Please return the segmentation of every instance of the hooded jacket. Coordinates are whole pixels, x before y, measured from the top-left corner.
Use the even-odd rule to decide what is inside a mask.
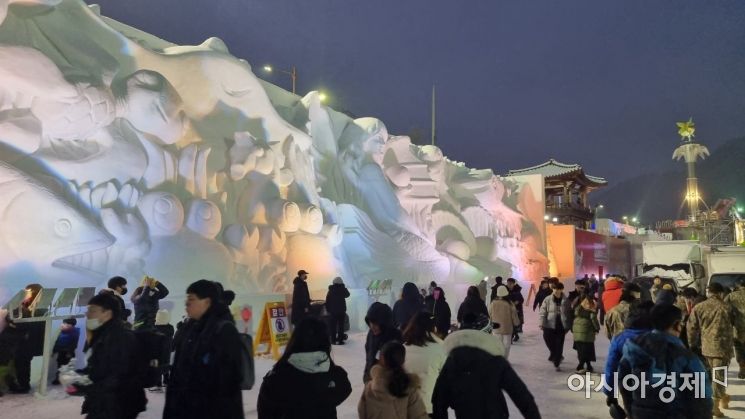
[[[370,371],[373,365],[377,364],[377,354],[385,343],[396,340],[401,342],[402,338],[401,333],[393,324],[393,319],[392,312],[389,306],[383,303],[375,302],[370,307],[364,321],[369,325],[371,322],[379,325],[382,332],[378,335],[373,334],[372,330],[368,331],[365,345],[366,357],[366,362],[363,376],[363,380],[366,384],[370,379]]]
[[[444,291],[441,291],[440,299],[435,300],[432,294],[425,299],[425,310],[430,313],[431,313],[434,318],[434,323],[438,334],[445,336],[449,332],[451,324],[451,311],[446,299]],[[405,329],[406,325],[404,325],[400,328]]]
[[[388,389],[388,384],[391,372],[378,364],[371,369],[371,381],[366,384],[361,398],[358,404],[358,414],[360,419],[428,419],[429,417],[418,390],[420,384],[417,375],[409,374],[411,382],[405,396],[400,398],[391,394]]]
[[[445,340],[445,348],[449,355],[437,380],[433,396],[433,419],[444,419],[448,418],[448,409],[452,407],[458,419],[488,419],[509,418],[509,413],[503,391],[508,394],[525,418],[530,419],[540,418],[540,414],[531,393],[507,361],[503,357],[504,349],[500,340],[496,337],[477,330],[459,330],[449,335]]]
[[[327,312],[332,315],[342,315],[346,313],[347,309],[345,299],[349,297],[350,293],[344,284],[333,284],[329,286],[326,298],[325,304]]]
[[[423,300],[416,285],[410,282],[406,282],[403,287],[401,298],[395,302],[393,309],[393,321],[396,328],[404,329],[412,317],[424,309]]]
[[[337,418],[336,409],[351,393],[352,389],[346,371],[333,363],[325,352],[306,352],[292,354],[286,362],[279,361],[264,377],[259,393],[257,408],[259,419],[333,419]]]
[[[620,392],[630,417],[637,419],[681,418],[698,419],[712,417],[712,389],[704,366],[698,357],[684,346],[680,339],[667,333],[655,330],[641,335],[626,342],[623,348],[623,355],[618,369],[620,380],[632,373],[641,383],[641,373],[645,372],[648,383],[644,387],[645,394],[642,398],[642,387],[638,386],[632,391],[620,386]],[[679,390],[683,385],[682,373],[689,374],[700,373],[703,382],[699,384],[704,386],[704,398],[696,398],[695,389]],[[660,392],[666,388],[673,388],[674,398],[667,404],[660,399]],[[667,375],[665,383],[655,388],[651,385],[658,381],[653,374]],[[667,380],[673,380],[672,387]]]
[[[602,296],[603,309],[606,314],[614,307],[619,304],[623,288],[624,283],[620,279],[614,278],[610,278],[605,281]]]
[[[613,394],[614,383],[612,375],[618,371],[619,364],[623,354],[623,347],[627,341],[650,331],[650,329],[625,329],[613,338],[610,343],[609,350],[604,372],[608,386],[604,388],[605,395],[609,395]]]

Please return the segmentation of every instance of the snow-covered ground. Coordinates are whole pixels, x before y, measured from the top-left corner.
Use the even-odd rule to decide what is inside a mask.
[[[520,340],[511,350],[510,361],[532,392],[544,418],[608,418],[605,396],[595,392],[586,400],[584,392],[574,392],[568,389],[567,379],[576,364],[576,354],[571,348],[571,333],[565,343],[565,360],[562,372],[556,372],[547,360],[548,354],[536,324],[537,314],[526,310],[526,325],[525,332]],[[48,419],[75,418],[79,416],[80,398],[67,397],[53,386],[47,399],[38,399],[31,396],[14,396],[10,395],[0,398],[0,419]],[[362,375],[364,364],[364,333],[353,334],[345,346],[335,346],[333,356],[336,362],[346,369],[353,384],[353,393],[338,410],[339,418],[349,419],[357,417],[356,408],[362,389]],[[731,365],[733,369],[729,373],[729,386],[728,393],[732,395],[731,409],[724,411],[730,418],[745,418],[745,381],[736,379],[738,365],[733,361]],[[271,367],[273,361],[266,359],[257,359],[257,386],[253,390],[244,392],[244,405],[247,418],[257,418],[256,401],[261,378]],[[139,416],[143,419],[161,418],[165,395],[148,393],[149,403],[148,410]],[[599,336],[596,343],[597,361],[595,370],[603,370],[609,341],[603,336]],[[521,417],[519,411],[510,404],[511,417]]]

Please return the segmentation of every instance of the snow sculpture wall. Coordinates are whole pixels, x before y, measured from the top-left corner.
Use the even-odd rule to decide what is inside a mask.
[[[446,159],[437,147],[412,145],[407,137],[390,136],[381,120],[370,118],[352,119],[321,105],[316,92],[300,98],[257,79],[248,63],[231,56],[222,41],[212,38],[197,46],[177,46],[99,15],[79,0],[0,0],[0,266],[1,294],[35,280],[51,286],[98,285],[114,274],[135,277],[148,273],[177,288],[200,277],[220,280],[236,291],[254,293],[288,291],[293,273],[301,267],[312,272],[312,288],[324,288],[330,278],[340,273],[351,286],[364,287],[370,279],[390,277],[402,280],[475,282],[487,275],[504,274],[534,280],[547,271],[544,240],[542,186],[540,178],[497,178],[488,170],[472,170]]]

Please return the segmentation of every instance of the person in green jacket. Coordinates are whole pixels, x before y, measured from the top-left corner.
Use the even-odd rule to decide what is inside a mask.
[[[597,317],[597,304],[593,297],[587,293],[583,293],[579,299],[579,303],[574,309],[574,320],[572,326],[572,331],[574,338],[574,343],[573,348],[577,351],[578,361],[577,372],[581,374],[588,372],[594,372],[591,362],[596,361],[594,341],[597,334],[600,330],[599,323]]]

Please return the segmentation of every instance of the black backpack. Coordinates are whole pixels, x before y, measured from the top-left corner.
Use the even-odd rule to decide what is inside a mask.
[[[138,383],[142,388],[150,388],[158,386],[161,382],[161,377],[162,371],[161,366],[161,362],[164,344],[163,341],[167,339],[164,335],[153,330],[139,330],[134,332],[137,341],[136,362],[135,372]]]
[[[251,390],[255,384],[255,371],[253,351],[253,341],[250,335],[243,333],[238,333],[241,349],[241,371],[242,375],[241,390]],[[216,334],[220,332],[221,328],[232,322],[224,321],[218,325]]]

